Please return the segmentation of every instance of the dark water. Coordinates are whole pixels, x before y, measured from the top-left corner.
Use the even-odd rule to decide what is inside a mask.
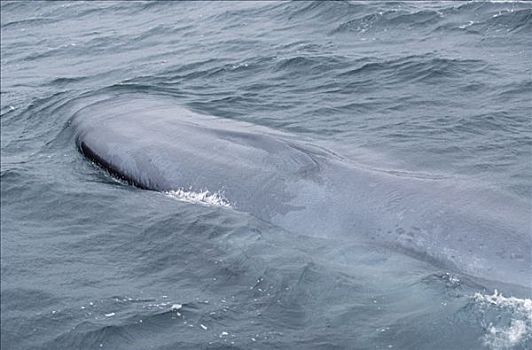
[[[180,200],[154,191],[144,191],[116,181],[78,153],[68,124],[73,116],[73,106],[81,106],[106,93],[137,93],[166,96],[197,112],[259,124],[326,145],[363,164],[414,174],[426,174],[475,183],[489,191],[495,191],[531,203],[532,3],[266,2],[181,3],[167,2],[79,2],[1,2],[1,273],[1,349],[194,349],[199,348],[318,349],[525,349],[532,347],[532,288],[528,280],[515,287],[442,268],[429,259],[354,241],[339,243],[333,236],[315,237],[292,233],[237,210]]]

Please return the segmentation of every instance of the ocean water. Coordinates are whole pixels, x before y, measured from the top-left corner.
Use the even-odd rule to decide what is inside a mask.
[[[100,96],[136,94],[166,97],[195,112],[245,122],[289,134],[338,152],[361,165],[399,172],[404,176],[442,178],[449,183],[464,181],[527,204],[532,217],[532,3],[522,2],[150,2],[1,2],[1,348],[8,349],[526,349],[532,348],[532,288],[529,278],[514,286],[439,265],[428,256],[372,244],[356,239],[339,241],[336,236],[296,234],[234,207],[216,187],[199,193],[181,189],[164,193],[139,189],[115,179],[78,152],[70,125],[76,108],[87,106]],[[414,203],[413,211],[432,203]],[[486,240],[484,244],[496,247],[500,242]],[[529,245],[532,225],[526,230]]]

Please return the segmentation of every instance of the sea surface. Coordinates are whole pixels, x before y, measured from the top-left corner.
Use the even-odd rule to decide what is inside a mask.
[[[444,268],[423,257],[358,245],[354,231],[352,244],[341,243],[325,232],[321,238],[294,234],[239,210],[232,210],[223,199],[211,193],[193,193],[182,190],[166,193],[142,190],[114,179],[79,153],[68,125],[73,117],[72,106],[106,93],[137,93],[170,98],[195,112],[264,126],[325,145],[362,164],[414,174],[427,174],[468,181],[531,204],[532,190],[532,2],[178,2],[1,1],[1,349],[528,349],[532,348],[532,286],[511,287]]]

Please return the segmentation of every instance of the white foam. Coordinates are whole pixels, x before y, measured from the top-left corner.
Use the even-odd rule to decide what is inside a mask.
[[[182,201],[195,204],[199,204],[218,207],[232,208],[230,202],[225,198],[221,192],[210,193],[212,192],[206,190],[199,192],[195,192],[191,190],[185,190],[180,188],[180,189],[165,192],[166,195],[172,198]]]
[[[466,24],[462,25],[459,26],[460,29],[464,29],[471,26],[476,22],[474,21],[470,21]]]
[[[171,310],[180,310],[182,308],[182,304],[174,304],[171,306]]]
[[[483,338],[484,344],[491,349],[510,349],[526,341],[527,339],[532,337],[532,299],[526,298],[522,299],[514,297],[505,297],[495,289],[493,295],[486,295],[476,292],[473,298],[480,306],[485,307],[494,308],[503,312],[507,312],[512,314],[511,320],[502,324],[493,325],[491,321],[487,327],[487,333]]]

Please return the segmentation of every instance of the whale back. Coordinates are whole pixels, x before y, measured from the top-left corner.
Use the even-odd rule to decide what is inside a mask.
[[[287,134],[246,122],[203,115],[179,106],[171,99],[127,95],[110,98],[86,107],[76,113],[71,123],[75,131],[77,145],[82,153],[117,177],[141,188],[158,191],[168,191],[180,189],[221,193],[234,208],[251,214],[294,233],[346,240],[368,241],[394,248],[476,276],[530,287],[531,281],[532,260],[531,205],[509,195],[475,187],[463,181],[376,169],[361,165]]]

